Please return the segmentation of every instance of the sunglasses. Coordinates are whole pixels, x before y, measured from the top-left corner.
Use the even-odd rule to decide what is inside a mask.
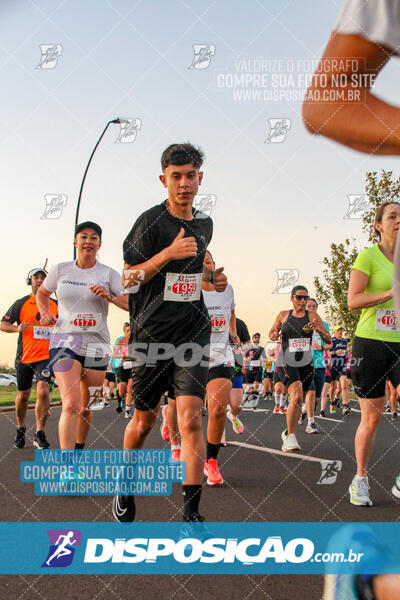
[[[307,295],[301,295],[295,294],[294,297],[297,301],[305,300],[305,301],[309,300],[309,296]]]

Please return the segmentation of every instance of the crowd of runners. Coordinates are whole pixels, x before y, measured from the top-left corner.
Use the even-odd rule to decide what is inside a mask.
[[[350,397],[360,400],[361,419],[355,438],[357,471],[349,487],[350,502],[357,506],[371,506],[367,470],[379,421],[384,410],[390,410],[395,420],[400,381],[400,334],[393,301],[393,257],[400,219],[400,204],[387,202],[379,207],[374,223],[380,242],[362,251],[352,267],[348,295],[348,310],[362,309],[357,329],[350,340],[342,323],[328,324],[318,314],[318,304],[304,285],[295,285],[290,295],[291,306],[282,306],[262,346],[260,333],[250,334],[245,322],[236,317],[234,288],[208,249],[213,233],[212,219],[192,207],[202,176],[203,153],[190,144],[175,144],[167,148],[161,157],[162,174],[159,178],[169,194],[167,200],[140,215],[123,243],[124,275],[96,260],[103,233],[100,225],[89,220],[76,226],[74,238],[78,259],[54,265],[48,273],[43,267],[30,270],[27,280],[32,292],[15,302],[2,318],[0,330],[19,333],[16,366],[17,379],[15,448],[25,447],[25,418],[34,376],[37,386],[35,447],[44,450],[50,446],[44,431],[49,408],[51,380],[55,377],[63,404],[58,428],[60,449],[84,449],[95,411],[110,405],[128,421],[120,447],[128,449],[142,448],[158,418],[162,439],[171,444],[171,459],[186,462],[186,479],[182,485],[184,522],[203,522],[199,507],[204,474],[209,486],[221,485],[224,481],[218,465],[218,455],[225,442],[226,423],[240,436],[246,430],[241,410],[265,406],[269,401],[271,410],[282,419],[281,449],[285,452],[299,452],[298,429],[305,423],[305,434],[318,434],[315,416],[326,418],[340,410],[345,418],[351,412]],[[111,509],[116,520],[127,523],[135,519],[135,496],[116,495]],[[107,320],[109,303],[130,314],[119,336],[111,346]],[[396,479],[392,492],[400,498],[400,478]],[[206,440],[203,436],[203,416],[207,417]]]

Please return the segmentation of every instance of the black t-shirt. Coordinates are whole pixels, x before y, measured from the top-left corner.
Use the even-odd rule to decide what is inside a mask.
[[[137,220],[123,243],[123,251],[124,261],[133,266],[145,262],[173,243],[182,226],[185,230],[185,237],[195,237],[198,248],[197,256],[185,259],[169,261],[148,283],[140,286],[137,292],[129,294],[129,307],[131,323],[131,340],[138,342],[157,342],[178,343],[202,341],[210,336],[211,329],[209,316],[201,292],[201,277],[205,253],[212,236],[213,225],[210,217],[193,210],[193,220],[184,220],[170,215],[164,202],[143,213]]]
[[[236,318],[236,324],[237,334],[240,340],[241,344],[242,344],[246,343],[250,341],[250,336],[249,331],[245,322],[240,319]]]
[[[266,356],[264,348],[260,346],[256,347],[251,346],[253,347],[249,348],[245,354],[246,362],[245,369],[251,371],[255,369],[262,369],[261,358],[266,358]],[[250,365],[252,361],[258,361],[260,364],[257,366]]]
[[[241,344],[244,344],[250,341],[250,335],[247,326],[244,321],[236,317],[236,324],[237,334],[240,340]],[[235,360],[235,370],[234,374],[237,375],[241,373],[243,365],[243,357],[241,353],[239,354],[234,350],[233,352]],[[230,335],[230,342],[233,347],[234,343]]]

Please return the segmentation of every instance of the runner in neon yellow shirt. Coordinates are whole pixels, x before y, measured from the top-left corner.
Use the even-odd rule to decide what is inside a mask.
[[[361,251],[352,268],[348,293],[348,305],[350,310],[362,308],[362,312],[355,334],[352,349],[352,363],[351,374],[355,391],[359,399],[362,416],[355,438],[355,448],[357,463],[357,473],[353,479],[349,489],[351,503],[358,506],[371,506],[367,473],[368,464],[373,448],[377,427],[384,409],[386,379],[390,380],[399,393],[400,389],[400,320],[395,311],[392,286],[394,249],[400,224],[400,204],[388,202],[381,205],[376,213],[374,226],[380,238],[379,244]]]

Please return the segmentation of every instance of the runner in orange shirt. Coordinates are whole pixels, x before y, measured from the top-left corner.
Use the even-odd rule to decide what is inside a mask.
[[[49,339],[53,327],[44,327],[39,324],[40,314],[36,302],[36,295],[37,291],[47,275],[47,271],[41,268],[35,268],[29,272],[26,283],[32,287],[32,293],[15,301],[3,317],[0,323],[0,330],[7,333],[19,333],[16,358],[17,393],[15,402],[16,410],[17,432],[14,444],[16,448],[23,448],[25,444],[25,419],[34,376],[36,376],[37,386],[37,399],[35,407],[36,431],[33,444],[41,450],[49,447],[44,430],[50,401],[49,386],[51,376],[49,364]],[[56,317],[58,312],[56,300],[50,299],[50,312]]]

